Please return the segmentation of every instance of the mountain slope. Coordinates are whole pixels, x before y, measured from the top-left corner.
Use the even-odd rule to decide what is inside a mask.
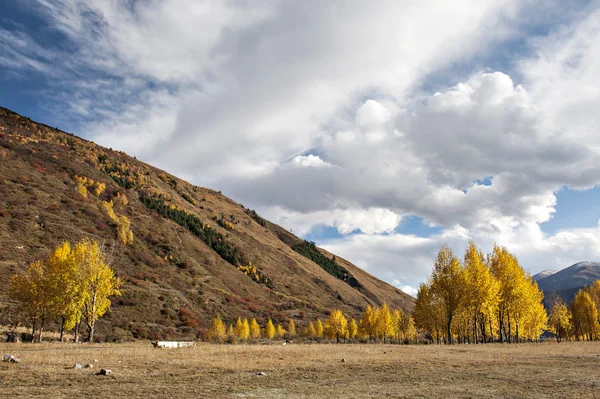
[[[112,311],[99,324],[100,332],[111,336],[154,338],[197,333],[207,326],[208,320],[220,313],[229,323],[239,316],[264,318],[271,317],[278,323],[293,317],[301,324],[303,319],[325,316],[329,309],[338,307],[356,317],[367,304],[387,303],[392,307],[413,309],[414,298],[375,278],[349,262],[310,245],[278,226],[269,222],[218,192],[195,186],[126,155],[32,121],[0,107],[0,283],[6,286],[10,274],[24,270],[30,261],[44,257],[62,240],[75,241],[85,236],[93,237],[105,242],[109,251],[114,253],[113,267],[126,282],[124,295],[114,300]],[[131,221],[132,244],[122,244],[116,239],[122,216]],[[0,296],[4,311],[0,316],[0,322],[11,321],[12,313],[3,289]],[[292,249],[303,250],[310,259]]]
[[[594,282],[600,278],[600,263],[596,262],[589,262],[580,262],[559,271],[545,278],[538,280],[539,288],[543,290],[546,298],[554,295],[558,295],[564,299],[567,303],[570,303],[579,289]]]

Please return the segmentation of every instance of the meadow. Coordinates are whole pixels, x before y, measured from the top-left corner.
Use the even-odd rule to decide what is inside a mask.
[[[0,344],[0,354],[10,353],[22,360],[19,364],[0,363],[0,397],[72,397],[77,396],[122,398],[181,397],[230,398],[256,397],[265,398],[479,398],[596,398],[600,396],[600,342],[547,342],[538,344],[441,345],[323,344],[221,345],[200,343],[192,348],[170,349],[155,349],[148,341],[129,344]],[[94,369],[72,369],[75,363],[93,363]],[[95,375],[100,368],[110,369],[114,373],[109,376]]]

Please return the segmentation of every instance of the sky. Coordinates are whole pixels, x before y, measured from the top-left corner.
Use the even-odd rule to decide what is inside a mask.
[[[129,154],[198,185],[217,189],[267,218],[345,258],[412,295],[430,273],[438,250],[447,243],[460,258],[471,239],[487,253],[495,244],[506,246],[532,274],[547,269],[561,269],[581,260],[600,261],[600,1],[513,0],[331,1],[243,0],[221,1],[173,0],[24,0],[3,2],[0,18],[0,105],[37,120]]]

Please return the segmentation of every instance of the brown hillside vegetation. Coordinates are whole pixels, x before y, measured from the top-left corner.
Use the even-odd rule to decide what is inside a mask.
[[[196,347],[167,350],[155,349],[149,344],[54,345],[0,344],[0,353],[11,353],[22,360],[19,364],[0,363],[0,396],[25,398],[36,397],[74,397],[86,391],[98,397],[123,398],[153,397],[202,398],[230,398],[249,397],[272,398],[564,398],[598,398],[600,379],[597,369],[600,351],[600,342],[574,342],[559,344],[555,343],[508,345],[497,344],[452,346],[428,345],[222,345],[200,344]],[[94,363],[94,369],[72,369],[75,363]],[[102,367],[114,372],[109,376],[94,375]]]
[[[215,191],[195,186],[129,156],[32,121],[0,107],[0,284],[6,286],[10,275],[23,271],[30,262],[47,257],[51,250],[63,240],[75,242],[85,236],[102,241],[115,256],[111,266],[125,283],[122,296],[114,299],[111,313],[98,322],[98,337],[111,340],[137,338],[164,338],[199,335],[217,313],[230,323],[239,317],[256,317],[260,322],[270,318],[281,324],[294,317],[300,326],[316,316],[325,317],[329,309],[339,308],[349,316],[357,316],[367,304],[380,305],[386,302],[390,307],[412,310],[414,300],[403,292],[375,278],[349,262],[308,245],[282,228],[267,221],[234,201]],[[16,319],[3,290],[0,294],[0,322],[15,323]],[[322,263],[323,267],[297,252],[292,247]]]

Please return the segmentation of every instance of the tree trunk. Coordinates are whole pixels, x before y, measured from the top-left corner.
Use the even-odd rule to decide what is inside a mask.
[[[452,320],[452,316],[451,314],[448,318],[447,327],[447,332],[448,336],[447,341],[449,345],[452,345],[452,337],[451,328]]]
[[[499,318],[498,317],[499,323],[499,339],[500,343],[503,343],[503,336],[504,322],[502,313],[499,310],[498,314]]]
[[[79,332],[81,321],[81,319],[78,319],[76,322],[74,334],[74,342],[77,343],[79,342]]]
[[[476,344],[480,343],[478,342],[479,338],[478,336],[477,319],[477,313],[474,317],[473,323],[474,343]]]
[[[45,319],[41,319],[40,321],[39,334],[38,342],[40,343],[42,342],[42,338],[43,330]]]
[[[35,337],[36,327],[37,319],[34,317],[32,317],[32,335],[31,342],[34,343],[35,341]]]
[[[65,318],[63,317],[61,317],[60,338],[60,342],[63,343],[64,341],[64,332]]]
[[[508,335],[507,339],[508,343],[512,343],[511,339],[512,337],[512,333],[510,317],[510,312],[507,316],[508,328]]]

